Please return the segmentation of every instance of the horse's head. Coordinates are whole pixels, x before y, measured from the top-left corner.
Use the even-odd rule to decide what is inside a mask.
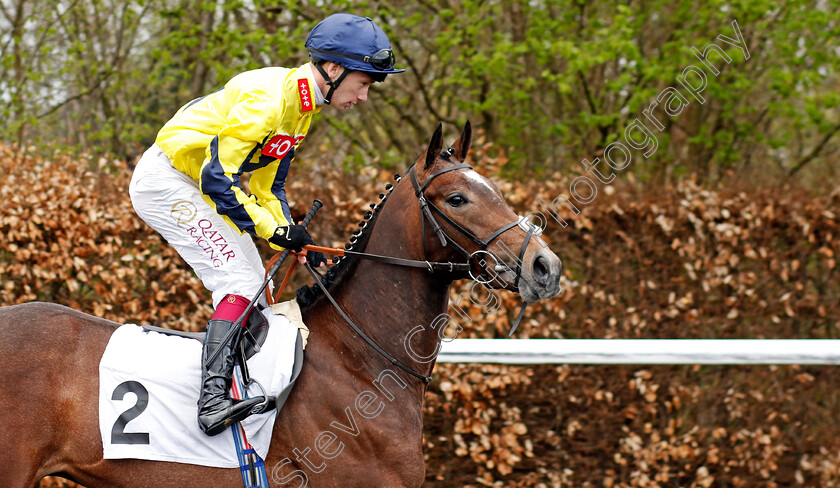
[[[424,259],[430,261],[470,262],[472,266],[469,276],[492,287],[518,291],[526,303],[556,296],[560,292],[561,260],[548,247],[539,235],[540,229],[515,214],[505,201],[500,189],[465,163],[471,144],[471,129],[468,121],[459,139],[450,147],[444,148],[442,142],[442,128],[439,124],[427,148],[404,179],[410,179],[421,210],[420,231]]]

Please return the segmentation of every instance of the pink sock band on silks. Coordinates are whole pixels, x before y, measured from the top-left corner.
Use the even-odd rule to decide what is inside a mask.
[[[231,294],[224,297],[217,306],[211,318],[211,319],[218,319],[227,320],[233,322],[237,320],[249,305],[250,300],[240,296]]]

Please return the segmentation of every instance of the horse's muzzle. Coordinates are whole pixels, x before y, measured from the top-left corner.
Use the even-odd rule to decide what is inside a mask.
[[[532,244],[536,249],[532,252],[526,252],[523,264],[523,268],[519,282],[519,292],[525,302],[532,303],[542,299],[551,298],[559,294],[562,290],[561,280],[562,270],[562,264],[560,258],[547,247]]]

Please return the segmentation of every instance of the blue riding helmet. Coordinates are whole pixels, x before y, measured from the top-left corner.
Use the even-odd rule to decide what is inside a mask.
[[[306,41],[305,47],[313,58],[330,61],[349,69],[375,74],[388,74],[405,72],[405,69],[394,69],[394,57],[388,37],[370,18],[344,13],[337,13],[326,18],[313,28]]]
[[[400,73],[406,70],[394,68],[394,56],[388,37],[370,18],[344,13],[337,13],[326,18],[313,28],[306,41],[305,46],[311,57],[315,67],[324,78],[330,88],[325,97],[325,103],[330,105],[333,92],[351,71],[361,71],[369,74],[376,82],[383,82],[387,74]],[[336,80],[331,79],[321,65],[321,61],[329,61],[346,68]]]

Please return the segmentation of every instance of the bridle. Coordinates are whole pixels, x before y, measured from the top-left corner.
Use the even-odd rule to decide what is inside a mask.
[[[471,165],[462,163],[439,170],[428,177],[421,186],[412,165],[408,173],[420,205],[424,260],[414,260],[349,251],[343,251],[346,254],[390,264],[428,269],[430,273],[442,272],[467,271],[472,278],[471,271],[472,267],[470,262],[472,255],[448,235],[436,220],[432,212],[440,216],[451,226],[463,235],[480,246],[483,252],[500,235],[516,226],[522,226],[523,222],[528,223],[527,236],[521,248],[517,262],[516,279],[513,287],[517,290],[521,271],[522,259],[531,237],[539,234],[540,229],[523,217],[501,227],[483,241],[445,215],[439,208],[425,198],[424,192],[428,185],[437,177],[448,172],[463,169],[472,169]],[[380,354],[397,367],[428,384],[432,378],[417,372],[391,355],[360,329],[342,309],[326,288],[319,276],[307,262],[305,267],[321,290],[339,313],[357,334]],[[427,258],[425,231],[425,221],[428,220],[444,247],[449,244],[467,259],[465,263],[439,262],[430,262]],[[525,312],[524,304],[511,330],[511,335]],[[452,147],[440,154],[445,160],[455,152]],[[482,276],[487,277],[486,263],[481,262]]]
[[[441,241],[441,245],[445,247],[450,244],[467,260],[466,264],[470,267],[470,277],[478,281],[471,273],[470,261],[475,253],[470,253],[460,245],[446,233],[436,219],[432,212],[438,215],[449,225],[480,247],[480,251],[485,252],[490,244],[505,232],[517,226],[523,227],[527,226],[526,235],[516,260],[517,265],[513,290],[518,290],[519,281],[521,276],[524,254],[532,236],[541,234],[541,230],[523,217],[502,226],[484,240],[479,238],[454,221],[444,213],[435,205],[426,199],[424,192],[428,185],[437,177],[448,172],[464,169],[473,170],[472,165],[462,163],[439,170],[428,177],[421,185],[418,181],[414,166],[410,168],[408,173],[420,205],[421,211],[421,236],[423,244],[424,258],[427,258],[425,231],[425,222],[428,221],[430,225]],[[482,270],[482,277],[487,284],[487,270],[486,261],[480,259],[479,264]],[[441,153],[441,158],[448,159],[454,151],[453,147]]]

